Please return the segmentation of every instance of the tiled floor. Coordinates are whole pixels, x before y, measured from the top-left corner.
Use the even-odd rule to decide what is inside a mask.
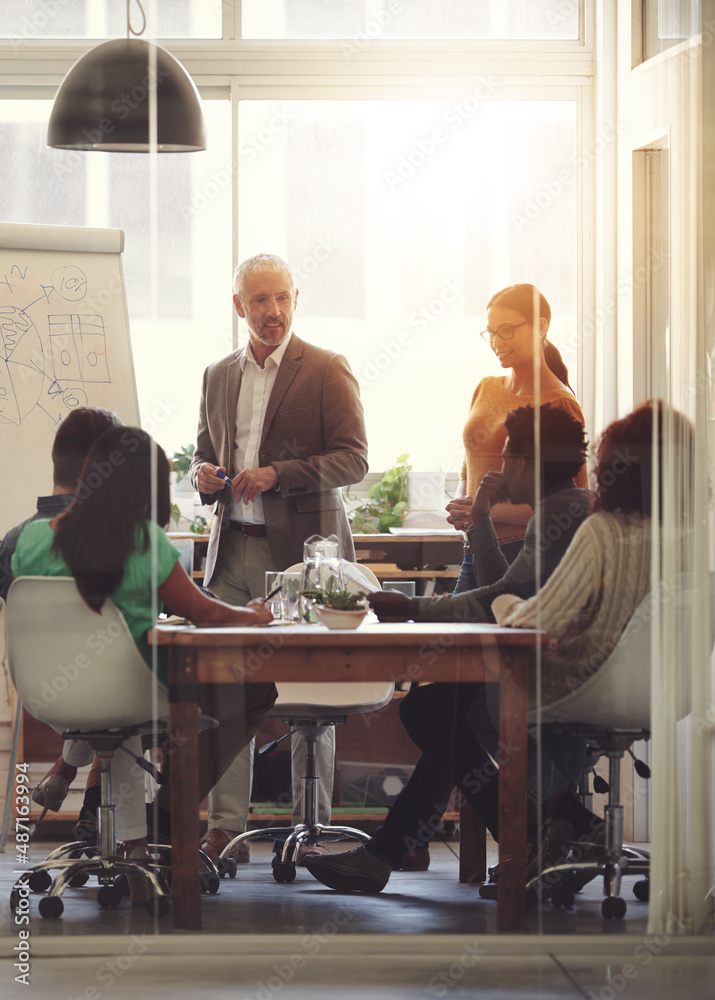
[[[548,905],[530,913],[526,935],[497,935],[495,903],[480,900],[476,887],[459,885],[453,845],[436,845],[429,873],[394,873],[385,891],[377,896],[339,895],[321,886],[302,868],[292,885],[276,884],[270,872],[270,844],[253,845],[251,864],[239,866],[236,880],[224,880],[217,895],[202,897],[203,931],[197,935],[172,931],[170,915],[156,923],[143,910],[124,904],[117,912],[98,909],[95,888],[70,889],[64,894],[65,912],[61,920],[42,920],[33,897],[30,923],[32,996],[80,1000],[205,997],[261,1000],[333,997],[427,1000],[434,997],[541,998],[646,998],[683,997],[692,1000],[715,997],[715,958],[712,938],[647,938],[647,905],[634,899],[627,879],[628,912],[624,921],[603,921],[597,882],[580,893],[573,911],[555,911]],[[2,905],[0,928],[3,940],[0,996],[27,995],[14,979],[12,947],[18,943],[18,929],[5,901]],[[8,900],[15,864],[14,854],[0,855],[0,899]],[[33,859],[45,856],[47,844],[33,847]]]

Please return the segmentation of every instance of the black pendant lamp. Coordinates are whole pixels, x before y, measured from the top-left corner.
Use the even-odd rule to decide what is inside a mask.
[[[82,56],[68,71],[57,92],[48,125],[47,145],[53,148],[118,152],[186,152],[204,150],[206,146],[206,131],[197,88],[182,64],[164,48],[136,37],[102,42]],[[156,135],[151,137],[150,120],[156,107]],[[127,0],[127,30],[133,34],[129,18],[129,0]]]

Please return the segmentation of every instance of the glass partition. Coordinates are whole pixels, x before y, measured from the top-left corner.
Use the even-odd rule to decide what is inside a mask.
[[[462,429],[474,387],[483,375],[501,371],[495,355],[478,334],[486,326],[486,304],[494,293],[512,282],[533,282],[544,292],[554,312],[549,337],[563,352],[575,386],[577,286],[577,204],[581,162],[577,159],[575,102],[488,100],[488,85],[480,84],[460,101],[280,101],[241,101],[239,105],[239,257],[270,249],[283,255],[296,269],[300,296],[295,324],[297,332],[310,342],[345,353],[359,381],[367,415],[371,470],[378,471],[393,464],[396,455],[407,451],[415,469],[458,470],[462,459]]]

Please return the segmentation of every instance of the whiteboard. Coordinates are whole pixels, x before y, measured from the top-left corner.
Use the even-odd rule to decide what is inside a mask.
[[[139,412],[128,322],[122,262],[124,231],[0,223],[0,505],[0,534],[35,512],[37,496],[52,493],[51,447],[58,424],[75,406],[99,406],[116,412],[126,424],[139,425]]]

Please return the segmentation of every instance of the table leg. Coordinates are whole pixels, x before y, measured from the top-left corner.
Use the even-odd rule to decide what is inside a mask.
[[[484,882],[486,878],[487,867],[486,862],[486,827],[465,798],[460,793],[459,824],[459,879],[460,883]]]
[[[527,859],[527,805],[526,790],[527,768],[527,701],[528,650],[502,650],[500,675],[499,726],[500,737],[499,760],[499,837],[498,930],[503,931],[516,931],[524,928],[526,904],[525,884]]]
[[[169,719],[170,745],[178,748],[170,769],[170,804],[171,812],[173,925],[178,930],[201,930],[201,909],[198,856],[199,830],[198,801],[198,756],[196,660],[196,650],[186,647],[171,647],[170,652],[170,679],[169,692],[170,714]]]

